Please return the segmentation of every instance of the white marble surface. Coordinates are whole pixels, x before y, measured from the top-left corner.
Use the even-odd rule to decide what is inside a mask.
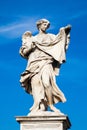
[[[45,115],[41,116],[43,115],[33,116],[35,115],[31,116],[17,116],[16,118],[16,122],[17,120],[20,124],[20,130],[68,130],[66,129],[70,128],[71,125],[69,119],[66,115],[61,115],[59,116],[52,113],[52,115],[47,114],[49,115],[48,116],[46,115]]]

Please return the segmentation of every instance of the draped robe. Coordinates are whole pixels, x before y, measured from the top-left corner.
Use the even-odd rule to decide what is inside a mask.
[[[49,81],[50,79],[49,85],[52,89],[52,95],[53,103],[61,102],[65,102],[66,100],[66,99],[63,93],[59,88],[56,83],[55,78],[56,75],[59,74],[60,67],[66,60],[66,50],[68,47],[69,40],[67,35],[64,30],[60,30],[60,31],[57,35],[49,34],[49,33],[44,35],[43,37],[38,34],[32,38],[32,42],[24,45],[20,48],[20,53],[22,57],[27,58],[28,62],[26,69],[21,75],[20,84],[21,82],[22,87],[24,87],[26,91],[34,96],[33,90],[31,90],[37,86],[32,87],[32,80],[35,75],[38,75],[38,80],[39,80],[41,84],[36,89],[37,101],[39,97],[39,102],[44,98],[48,103],[49,105],[49,101],[47,101],[47,98],[45,94],[45,89],[46,89],[43,84],[44,84],[41,77],[45,74],[47,73],[49,76]],[[24,54],[24,49],[27,49],[28,47],[29,51],[27,54]]]

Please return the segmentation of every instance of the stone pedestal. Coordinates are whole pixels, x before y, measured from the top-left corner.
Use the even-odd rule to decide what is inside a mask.
[[[42,116],[43,115],[39,116],[35,116],[37,115],[33,116],[18,116],[16,117],[16,121],[20,123],[20,130],[65,130],[69,129],[71,125],[69,120],[68,116],[64,115],[58,115],[60,116],[54,115],[56,116],[52,115],[46,116],[48,115],[44,116],[46,115]]]

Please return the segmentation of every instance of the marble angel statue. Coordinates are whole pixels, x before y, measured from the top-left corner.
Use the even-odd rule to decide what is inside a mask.
[[[56,75],[59,75],[59,71],[61,66],[66,60],[66,51],[67,51],[70,39],[70,34],[71,26],[69,25],[65,27],[60,28],[59,33],[56,35],[50,33],[46,33],[46,31],[49,27],[50,26],[50,22],[48,20],[44,19],[40,19],[36,24],[37,24],[37,28],[39,32],[37,35],[34,36],[33,37],[31,32],[27,31],[23,34],[22,39],[22,45],[20,49],[20,55],[24,58],[26,58],[28,62],[25,71],[21,74],[21,78],[20,80],[21,86],[25,89],[27,93],[32,94],[34,100],[34,104],[33,105],[30,109],[31,112],[43,111],[47,111],[48,106],[49,107],[51,111],[57,112],[60,113],[60,110],[55,107],[54,104],[60,102],[65,102],[66,100],[66,99],[62,91],[61,91],[56,83],[55,78]]]

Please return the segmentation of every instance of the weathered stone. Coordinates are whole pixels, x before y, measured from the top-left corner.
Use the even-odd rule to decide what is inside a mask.
[[[47,111],[48,105],[52,111],[60,113],[60,112],[53,104],[60,102],[65,102],[66,100],[66,99],[62,91],[60,90],[55,81],[55,77],[58,73],[59,74],[60,67],[66,60],[66,51],[68,48],[70,38],[70,34],[71,26],[69,25],[65,27],[60,28],[59,33],[56,35],[48,33],[46,33],[46,31],[49,27],[50,23],[49,21],[45,19],[42,19],[37,22],[37,27],[39,31],[38,35],[32,36],[32,33],[29,31],[25,32],[22,37],[22,46],[20,49],[20,55],[28,60],[28,63],[26,69],[21,75],[20,84],[21,82],[22,88],[23,86],[28,93],[33,95],[34,103],[32,107],[31,106],[30,111],[35,112],[37,113],[39,110],[42,111]]]
[[[20,124],[20,130],[65,130],[69,129],[71,125],[69,120],[68,116],[62,115],[63,116],[58,116],[54,114],[54,117],[53,115],[43,116],[38,115],[40,116],[23,116],[19,117],[21,116],[16,117],[17,122],[21,123]]]

